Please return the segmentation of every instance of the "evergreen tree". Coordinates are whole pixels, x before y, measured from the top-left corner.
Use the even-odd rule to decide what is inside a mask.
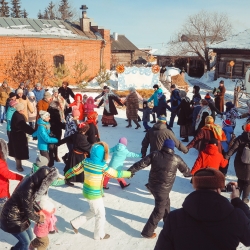
[[[71,10],[71,7],[68,0],[61,0],[61,2],[60,2],[58,11],[60,12],[60,16],[59,18],[63,20],[69,19],[74,16],[73,15],[73,14]]]
[[[12,7],[11,10],[11,17],[15,18],[19,18],[22,17],[21,5],[20,0],[11,0]]]
[[[4,0],[1,0],[0,3],[0,17],[9,17],[10,15],[9,9],[8,2]]]
[[[51,1],[48,6],[47,8],[48,14],[50,20],[55,20],[56,18],[55,11],[54,13],[55,4]]]
[[[49,14],[47,9],[45,9],[44,12],[43,19],[47,19],[48,21],[49,18]]]
[[[40,19],[44,19],[43,15],[42,14],[40,9],[37,16],[39,20]]]
[[[22,12],[22,17],[24,18],[28,18],[28,14],[25,8]]]

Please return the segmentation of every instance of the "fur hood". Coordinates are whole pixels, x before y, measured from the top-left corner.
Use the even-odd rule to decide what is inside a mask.
[[[4,162],[5,161],[7,161],[8,155],[8,147],[6,141],[1,138],[0,139],[0,146],[2,153]]]
[[[52,182],[56,180],[59,176],[59,173],[57,169],[52,167],[51,168],[47,167],[40,167],[37,172],[34,173],[31,177],[36,187],[37,185],[38,187],[38,189],[36,193],[35,194],[35,199],[36,201],[40,201],[42,197],[42,196],[46,194]]]

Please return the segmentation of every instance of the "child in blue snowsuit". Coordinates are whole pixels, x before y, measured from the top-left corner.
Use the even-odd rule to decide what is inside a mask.
[[[151,128],[148,124],[148,123],[150,120],[150,114],[152,113],[152,109],[148,107],[148,103],[147,101],[143,101],[143,109],[140,109],[139,107],[139,111],[143,112],[143,118],[142,116],[143,125],[145,129],[144,133],[145,131],[146,133],[148,129],[149,130]]]
[[[112,148],[111,147],[109,153],[113,153],[112,157],[109,163],[109,167],[110,167],[118,171],[122,170],[124,161],[127,157],[136,157],[140,158],[142,156],[141,153],[137,154],[129,151],[126,146],[127,146],[127,139],[124,137],[120,138],[120,139],[118,144]],[[121,187],[121,188],[125,188],[131,184],[127,184],[124,178],[119,178],[117,179]],[[109,177],[105,176],[103,184],[103,188],[105,189],[109,189],[107,186],[107,185],[109,181]]]

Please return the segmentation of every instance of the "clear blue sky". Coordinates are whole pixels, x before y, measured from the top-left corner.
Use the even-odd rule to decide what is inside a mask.
[[[233,25],[233,33],[237,33],[246,29],[250,28],[250,0],[171,0],[97,0],[70,0],[73,6],[79,10],[79,17],[81,14],[80,7],[83,3],[88,6],[87,16],[93,19],[98,25],[110,30],[111,33],[116,32],[119,34],[123,34],[139,48],[150,46],[154,48],[159,48],[178,32],[188,16],[196,13],[203,9],[203,10],[227,13]],[[42,12],[51,0],[21,0],[22,8],[26,8],[30,18],[36,18],[40,8]],[[53,2],[60,2],[57,0]]]

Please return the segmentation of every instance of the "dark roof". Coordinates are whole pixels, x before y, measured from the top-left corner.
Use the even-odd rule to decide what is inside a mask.
[[[101,35],[97,32],[83,32],[80,28],[79,23],[72,23],[68,21],[56,20],[35,19],[27,18],[12,18],[0,17],[0,36],[20,36],[30,37],[53,38],[73,39],[90,40],[100,40],[102,39]]]
[[[139,49],[132,43],[132,42],[127,39],[125,35],[118,35],[118,39],[116,40],[112,39],[111,50],[112,51],[134,51]],[[112,35],[111,38],[113,38]]]

